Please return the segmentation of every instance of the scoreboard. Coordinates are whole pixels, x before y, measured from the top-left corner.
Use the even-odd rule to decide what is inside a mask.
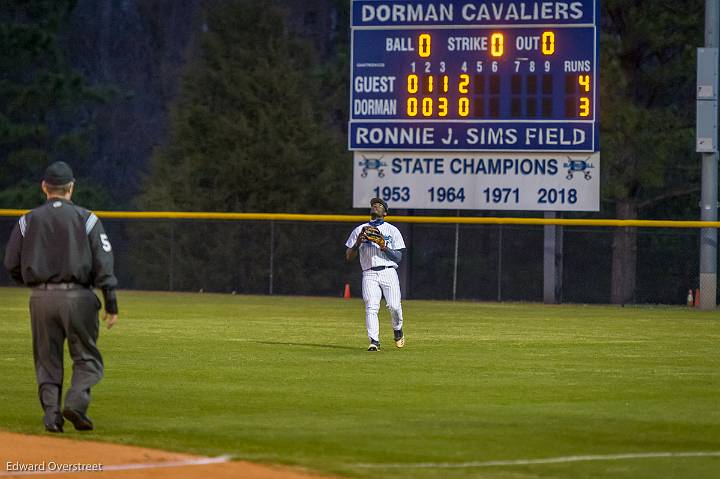
[[[599,168],[598,107],[598,5],[596,0],[558,1],[526,0],[419,0],[411,1],[353,0],[352,5],[352,44],[350,102],[349,148],[355,151],[356,172],[361,180],[374,172],[377,194],[392,177],[407,184],[415,179],[401,177],[423,168],[407,168],[414,160],[440,162],[443,166],[432,175],[447,188],[462,175],[450,173],[454,165],[485,164],[480,170],[496,169],[497,164],[519,164],[509,172],[528,182],[527,176],[564,178],[567,183],[577,176],[583,178],[585,191]],[[476,173],[472,185],[465,179],[462,187],[465,199],[441,205],[429,200],[433,195],[402,194],[387,198],[399,207],[445,208],[542,209],[596,210],[599,206],[599,186],[589,194],[573,194],[576,203],[541,205],[510,188],[519,201],[499,204],[479,199],[484,189],[496,190]],[[356,178],[356,188],[369,188]],[[469,186],[476,193],[469,202]],[[493,194],[486,194],[485,200],[492,200]],[[361,202],[356,190],[355,203]]]

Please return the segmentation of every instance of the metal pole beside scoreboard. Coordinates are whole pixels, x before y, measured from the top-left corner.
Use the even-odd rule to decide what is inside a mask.
[[[599,210],[599,194],[598,25],[599,8],[597,0],[566,2],[518,2],[514,0],[471,2],[463,0],[352,0],[352,27],[349,146],[354,153],[353,207],[366,208],[371,197],[380,197],[401,209],[512,210],[553,212]]]
[[[717,221],[718,183],[718,137],[717,132],[718,124],[718,51],[719,41],[718,32],[719,16],[717,0],[706,0],[705,11],[705,48],[698,49],[697,84],[697,151],[702,154],[701,187],[701,221]],[[717,228],[701,228],[700,233],[700,309],[708,310],[716,308],[717,272]]]

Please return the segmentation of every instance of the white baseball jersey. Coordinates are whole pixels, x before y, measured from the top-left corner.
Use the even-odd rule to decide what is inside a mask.
[[[378,315],[381,299],[385,297],[387,307],[390,312],[392,328],[396,331],[402,331],[403,317],[401,303],[401,295],[399,281],[396,270],[398,264],[388,258],[386,254],[382,252],[377,244],[369,241],[361,244],[359,251],[360,264],[363,271],[362,289],[363,297],[366,307],[366,325],[368,337],[371,341],[379,341],[379,324]],[[384,238],[389,249],[398,250],[406,247],[402,236],[396,226],[383,222],[377,226]],[[364,223],[355,228],[345,243],[348,248],[353,247],[364,226],[370,226],[370,223]]]
[[[361,244],[359,251],[360,264],[363,271],[369,270],[373,267],[384,266],[390,266],[397,269],[398,264],[388,258],[386,254],[382,252],[377,244],[372,242],[366,242]],[[382,222],[380,225],[376,226],[383,236],[389,249],[398,250],[406,247],[400,231],[394,226],[386,222]],[[371,226],[370,223],[365,223],[356,227],[351,233],[346,242],[346,247],[351,248],[355,243],[363,228],[367,226]]]

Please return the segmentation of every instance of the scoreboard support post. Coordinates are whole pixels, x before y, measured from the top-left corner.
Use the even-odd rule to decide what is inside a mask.
[[[558,225],[544,225],[544,232],[543,273],[544,276],[543,285],[543,299],[545,304],[559,304],[562,302],[563,250],[563,227]],[[554,219],[560,215],[555,212],[545,212],[543,216],[547,219]]]

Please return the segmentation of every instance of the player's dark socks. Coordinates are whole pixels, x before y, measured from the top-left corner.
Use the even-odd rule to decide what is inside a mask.
[[[402,329],[398,329],[400,330],[394,330],[394,338],[396,341],[400,339],[404,336],[403,333]]]

